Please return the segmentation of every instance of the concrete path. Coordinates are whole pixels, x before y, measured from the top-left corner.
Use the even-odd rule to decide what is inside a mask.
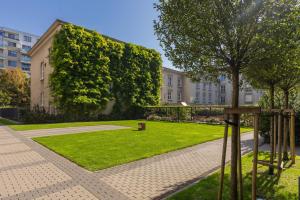
[[[57,135],[70,134],[87,132],[100,131],[110,130],[127,129],[131,127],[120,126],[112,125],[98,125],[96,126],[92,126],[72,127],[62,128],[42,129],[36,130],[20,131],[16,131],[19,133],[29,138],[45,136]]]
[[[7,127],[0,127],[0,199],[6,200],[13,199],[111,199],[119,200],[126,199],[135,199],[139,200],[148,199],[160,199],[190,183],[206,176],[219,167],[221,155],[222,144],[222,140],[218,140],[198,145],[188,148],[119,166],[93,173],[82,168],[17,132],[11,130]],[[251,134],[242,135],[242,144],[243,152],[251,150],[252,136]]]

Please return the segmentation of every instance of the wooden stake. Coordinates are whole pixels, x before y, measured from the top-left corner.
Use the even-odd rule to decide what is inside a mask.
[[[256,196],[257,180],[257,169],[258,151],[258,137],[259,119],[259,115],[257,114],[255,114],[254,119],[254,137],[253,154],[253,162],[252,179],[252,200],[256,200]]]
[[[284,125],[283,123],[284,128],[283,141],[283,161],[287,161],[289,160],[288,155],[287,145],[288,139],[288,119],[287,112],[284,116],[283,121]]]
[[[281,170],[282,156],[282,113],[279,113],[278,118],[278,175],[279,175]]]
[[[220,183],[218,196],[218,200],[222,200],[223,189],[224,179],[224,175],[226,160],[227,141],[228,137],[228,125],[226,122],[225,126],[224,135],[223,144],[222,157],[221,166]],[[229,115],[226,115],[225,118],[225,120],[229,120]]]
[[[239,190],[239,194],[240,200],[243,200],[243,182],[242,171],[242,167],[241,150],[241,138],[240,125],[240,121],[238,124],[238,161],[237,159],[238,163],[238,178]]]
[[[291,123],[290,132],[290,144],[291,154],[292,164],[295,164],[296,151],[295,148],[295,112],[293,111],[291,112],[291,116],[290,125]]]
[[[274,115],[274,122],[273,120],[274,127],[273,140],[274,148],[273,146],[274,152],[274,157],[273,161],[276,157],[277,147],[277,130],[278,126],[277,125],[278,121],[277,117],[278,118],[277,114]]]
[[[274,115],[272,114],[270,118],[270,127],[271,125],[270,130],[270,162],[269,171],[269,175],[273,175],[274,173],[273,162],[274,164],[274,135],[273,137],[274,133]]]

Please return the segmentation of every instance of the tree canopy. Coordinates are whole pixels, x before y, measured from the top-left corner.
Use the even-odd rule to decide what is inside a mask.
[[[28,106],[29,104],[30,97],[29,86],[29,79],[25,73],[19,68],[14,68],[16,69],[1,69],[0,72],[0,98],[2,106],[9,106],[7,105],[16,106]]]

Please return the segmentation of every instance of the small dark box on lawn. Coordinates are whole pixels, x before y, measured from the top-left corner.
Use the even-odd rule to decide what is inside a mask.
[[[141,131],[146,129],[146,124],[144,123],[138,123],[138,130]]]

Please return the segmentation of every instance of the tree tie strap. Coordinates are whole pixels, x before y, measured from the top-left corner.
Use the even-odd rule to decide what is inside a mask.
[[[224,120],[224,122],[230,125],[238,127],[237,126],[239,125],[236,123],[232,122],[228,120]]]

